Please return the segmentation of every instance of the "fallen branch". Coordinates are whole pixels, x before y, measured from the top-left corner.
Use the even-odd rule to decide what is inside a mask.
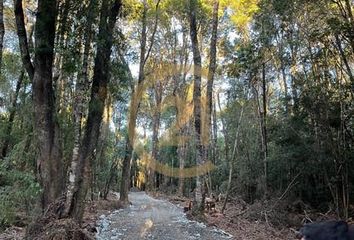
[[[301,175],[301,172],[299,172],[293,179],[289,184],[284,192],[278,199],[278,200],[282,200],[285,196],[290,190],[291,188],[297,184],[296,182],[295,184],[296,179]]]
[[[280,200],[281,201],[283,199],[290,190],[291,188],[297,184],[297,182],[295,182],[297,178],[301,175],[301,170],[293,179],[288,185],[284,192],[283,193],[272,206],[269,211],[271,211],[276,207]]]

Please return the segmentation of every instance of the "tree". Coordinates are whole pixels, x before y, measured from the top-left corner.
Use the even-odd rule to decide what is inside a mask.
[[[35,26],[35,50],[34,63],[32,64],[29,53],[27,36],[24,22],[24,18],[21,0],[15,0],[14,4],[17,28],[21,52],[23,63],[29,76],[32,81],[34,117],[35,121],[36,136],[38,140],[39,154],[37,161],[37,177],[43,189],[41,204],[43,209],[60,196],[64,188],[64,183],[63,166],[62,162],[58,136],[58,124],[54,117],[54,97],[52,71],[54,53],[55,25],[57,10],[57,2],[54,0],[42,0],[38,1],[38,10]]]
[[[12,101],[11,106],[8,123],[5,133],[5,138],[4,142],[2,146],[1,154],[1,158],[5,158],[7,155],[10,142],[10,137],[12,130],[15,116],[16,112],[17,104],[19,93],[23,83],[24,77],[24,72],[23,69],[20,73],[20,74],[17,81],[16,86],[15,92]]]
[[[81,223],[85,205],[83,204],[86,196],[90,181],[90,173],[92,165],[93,154],[96,147],[100,132],[100,127],[107,94],[107,87],[110,77],[109,70],[110,58],[113,41],[113,31],[115,26],[116,20],[122,6],[122,2],[120,0],[110,1],[107,0],[102,3],[100,14],[100,18],[98,38],[97,53],[95,59],[94,73],[92,82],[91,97],[89,105],[89,112],[78,160],[78,164],[75,170],[75,185],[68,213],[72,217]]]
[[[67,185],[65,214],[69,214],[70,210],[70,206],[72,201],[76,180],[76,169],[79,163],[79,152],[82,136],[81,132],[82,120],[86,114],[85,113],[86,100],[85,93],[88,88],[87,86],[89,83],[88,69],[89,65],[89,57],[91,48],[92,36],[93,38],[92,26],[94,22],[95,15],[94,14],[94,10],[97,4],[96,0],[91,0],[87,8],[87,12],[88,12],[86,29],[84,38],[85,40],[83,57],[82,62],[82,69],[79,75],[77,80],[76,87],[74,109],[74,145],[72,155],[71,163],[69,171],[69,180]]]
[[[202,165],[205,159],[203,159],[204,153],[203,154],[204,149],[202,136],[201,99],[201,57],[199,49],[198,37],[197,26],[197,16],[198,2],[195,0],[191,0],[189,4],[189,15],[190,31],[190,35],[192,46],[194,69],[193,101],[194,107],[194,125],[195,131],[196,153],[196,165]],[[203,176],[197,176],[196,182],[195,195],[195,208],[199,211],[203,211],[206,192],[205,185],[205,180]]]
[[[216,59],[217,47],[216,49],[217,42],[218,18],[219,4],[219,0],[214,0],[213,4],[212,27],[212,34],[210,44],[210,58],[208,74],[207,78],[207,82],[206,111],[206,117],[205,130],[209,132],[205,133],[208,139],[206,146],[211,145],[213,151],[214,151],[213,157],[215,157],[215,152],[216,144],[212,145],[209,143],[212,142],[211,136],[212,122],[213,99],[213,89],[214,77],[216,70]],[[208,160],[208,147],[206,147],[204,155],[206,153],[205,159]],[[214,117],[214,125],[216,120]],[[216,138],[215,133],[214,136]],[[210,186],[211,188],[211,183]]]
[[[0,74],[1,72],[2,62],[3,48],[3,44],[5,32],[4,21],[4,16],[3,12],[4,8],[4,1],[2,0],[0,2]]]

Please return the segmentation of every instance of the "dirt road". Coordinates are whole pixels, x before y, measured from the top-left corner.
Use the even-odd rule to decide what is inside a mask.
[[[232,236],[222,231],[212,227],[207,227],[203,224],[198,222],[188,220],[183,212],[182,208],[178,207],[167,201],[154,199],[143,192],[130,193],[129,198],[132,203],[131,206],[125,209],[118,210],[107,216],[100,216],[98,232],[95,239],[102,240],[137,240],[141,239],[162,240],[217,240],[232,239]]]

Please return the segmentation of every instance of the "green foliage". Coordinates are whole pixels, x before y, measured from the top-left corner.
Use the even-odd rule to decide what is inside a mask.
[[[244,35],[248,35],[249,28],[249,24],[253,18],[253,16],[259,9],[259,8],[258,4],[259,0],[229,0],[231,1],[226,1],[226,6],[228,6],[233,12],[232,16],[231,14],[231,19],[235,24],[240,32],[246,34]]]
[[[19,212],[25,212],[27,216],[27,214],[33,213],[33,208],[38,200],[39,195],[41,190],[39,184],[31,172],[29,173],[17,170],[9,170],[5,164],[1,164],[0,167],[0,229],[4,227],[8,226],[14,223]]]

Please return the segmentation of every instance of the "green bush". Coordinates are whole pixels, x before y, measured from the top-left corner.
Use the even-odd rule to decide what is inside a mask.
[[[0,229],[4,228],[15,223],[17,215],[20,213],[25,213],[28,217],[31,213],[34,205],[37,199],[41,190],[38,181],[37,183],[33,174],[16,170],[7,170],[5,164],[1,164],[0,167]]]

